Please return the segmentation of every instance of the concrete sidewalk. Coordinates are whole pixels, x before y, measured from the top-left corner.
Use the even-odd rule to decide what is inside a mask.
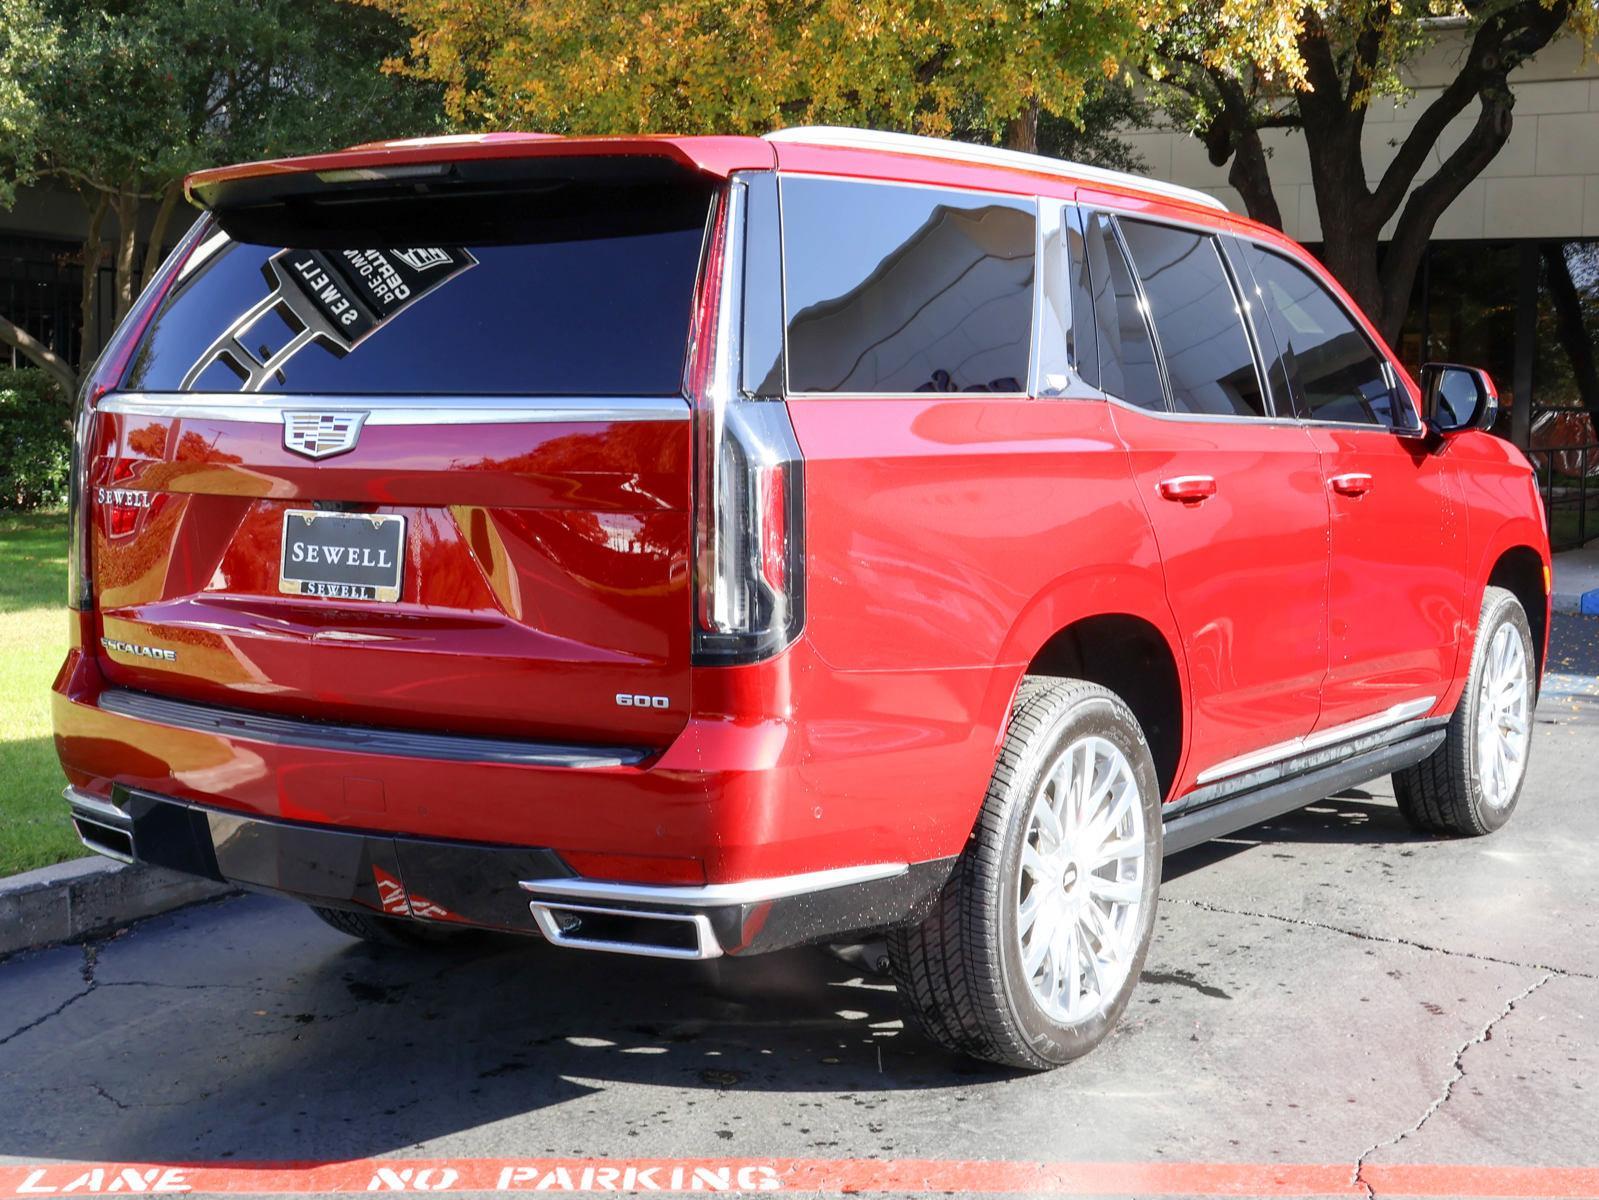
[[[1599,616],[1599,540],[1580,548],[1553,555],[1553,606],[1556,611]]]

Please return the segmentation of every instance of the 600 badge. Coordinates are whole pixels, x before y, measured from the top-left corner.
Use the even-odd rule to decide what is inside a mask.
[[[619,693],[614,696],[617,706],[626,707],[666,709],[670,707],[669,698],[665,696]]]

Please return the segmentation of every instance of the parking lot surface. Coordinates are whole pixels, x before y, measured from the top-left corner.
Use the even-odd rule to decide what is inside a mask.
[[[889,980],[821,949],[687,966],[557,950],[535,942],[496,939],[448,953],[379,952],[341,937],[293,903],[257,896],[232,898],[143,923],[102,941],[20,955],[0,964],[0,1196],[139,1190],[354,1190],[618,1185],[803,1190],[893,1186],[909,1191],[1049,1190],[1112,1194],[1565,1194],[1599,1193],[1599,803],[1599,618],[1558,617],[1528,783],[1511,825],[1488,839],[1446,842],[1416,835],[1402,822],[1385,781],[1168,861],[1156,942],[1120,1032],[1089,1058],[1045,1077],[1010,1074],[951,1057],[903,1028]],[[151,1164],[140,1176],[92,1175],[73,1164]],[[600,1159],[633,1164],[633,1177],[592,1175]],[[330,1163],[321,1177],[301,1167],[255,1170],[254,1163]],[[157,1168],[198,1162],[214,1174],[161,1173]],[[709,1174],[670,1175],[687,1159]]]

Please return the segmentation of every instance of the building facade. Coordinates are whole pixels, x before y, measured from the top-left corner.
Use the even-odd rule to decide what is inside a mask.
[[[1553,44],[1513,75],[1514,122],[1510,140],[1481,176],[1468,186],[1436,226],[1397,348],[1413,369],[1425,361],[1454,361],[1483,366],[1491,372],[1510,410],[1502,431],[1529,452],[1545,483],[1556,542],[1567,544],[1599,534],[1599,451],[1591,412],[1599,412],[1599,64],[1574,39]],[[1378,99],[1362,132],[1364,160],[1373,187],[1422,111],[1454,75],[1468,44],[1466,30],[1444,27],[1405,74],[1415,95],[1406,102]],[[1126,136],[1152,176],[1209,191],[1240,213],[1247,209],[1199,140],[1179,130],[1154,128]],[[1304,139],[1295,131],[1264,131],[1273,183],[1287,233],[1315,249],[1322,236]],[[1430,157],[1434,166],[1454,149],[1477,118],[1474,103],[1446,131]]]

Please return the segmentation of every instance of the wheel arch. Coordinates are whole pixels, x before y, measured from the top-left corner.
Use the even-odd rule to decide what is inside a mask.
[[[1532,512],[1518,514],[1481,524],[1483,532],[1471,538],[1461,644],[1450,701],[1456,704],[1469,671],[1485,587],[1502,586],[1517,596],[1526,611],[1532,629],[1540,679],[1547,652],[1547,638],[1550,621],[1551,561],[1547,532],[1542,521]],[[1537,512],[1537,495],[1530,475],[1525,482],[1533,509]],[[1484,506],[1472,505],[1473,527]]]
[[[1163,796],[1169,800],[1180,778],[1188,734],[1188,679],[1180,641],[1161,582],[1140,571],[1110,572],[1071,581],[1034,601],[1013,631],[1005,661],[1020,664],[1004,695],[1004,710],[997,725],[1001,738],[1022,679],[1030,674],[1083,679],[1108,688],[1127,702],[1149,742]]]
[[[1545,587],[1545,561],[1534,547],[1522,544],[1508,547],[1499,553],[1488,573],[1485,585],[1503,588],[1515,595],[1525,611],[1530,625],[1537,666],[1537,679],[1541,682],[1546,657],[1549,619],[1549,594]]]

